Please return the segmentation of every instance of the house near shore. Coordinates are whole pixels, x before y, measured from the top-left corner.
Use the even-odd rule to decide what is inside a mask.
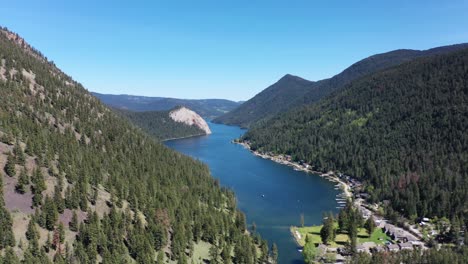
[[[365,200],[369,198],[370,198],[370,194],[366,193],[358,193],[356,196],[359,198],[361,198]]]
[[[390,235],[394,233],[395,231],[394,232],[395,227],[393,225],[386,223],[383,228],[383,231],[388,235]]]
[[[359,253],[370,253],[366,247],[362,245],[357,245],[356,247],[356,251]]]
[[[340,254],[336,254],[335,261],[335,263],[345,263],[346,259],[345,257]]]
[[[400,243],[399,245],[401,250],[413,250],[414,248],[413,249],[413,244],[409,243],[411,242],[408,242],[404,243]]]
[[[393,225],[386,223],[388,224],[385,224],[383,229],[386,234],[392,238],[392,240],[393,240],[405,243],[406,242],[416,241],[418,240],[414,237],[410,235],[409,235],[403,230]]]
[[[387,245],[387,247],[388,251],[393,252],[397,252],[401,249],[400,248],[397,244],[389,244],[391,245]]]
[[[357,252],[360,252],[371,253],[372,250],[377,246],[375,242],[365,242],[355,248],[357,249]]]
[[[386,248],[382,246],[378,246],[374,248],[372,248],[372,252],[377,253],[381,252],[385,252],[386,250]]]

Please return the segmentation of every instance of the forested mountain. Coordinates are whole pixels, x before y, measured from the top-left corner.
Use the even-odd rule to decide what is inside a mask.
[[[287,75],[275,84],[266,89],[251,99],[232,111],[214,120],[216,122],[236,125],[247,127],[261,119],[265,119],[303,105],[313,103],[325,97],[335,91],[339,90],[352,81],[362,77],[412,60],[421,57],[447,53],[468,47],[468,44],[459,44],[457,45],[445,46],[421,51],[405,49],[392,51],[371,56],[352,65],[340,73],[331,78],[313,82],[307,81],[298,77]]]
[[[189,125],[182,122],[177,122],[170,117],[170,113],[179,108],[176,108],[169,111],[157,111],[135,112],[124,110],[114,110],[126,118],[132,123],[137,126],[141,128],[147,133],[155,137],[160,140],[163,140],[193,136],[206,135],[207,133],[199,127],[195,125]]]
[[[331,170],[343,172],[362,180],[374,201],[390,200],[393,209],[413,219],[417,216],[447,216],[457,225],[466,224],[468,209],[468,122],[468,48],[451,53],[422,58],[373,74],[352,82],[343,89],[316,103],[278,116],[256,126],[247,132],[243,140],[250,141],[252,148],[265,152],[284,153],[292,155],[295,160],[303,160],[314,166],[316,170],[325,171]]]
[[[238,125],[242,127],[248,127],[255,122],[263,118],[283,112],[293,107],[297,100],[297,98],[302,98],[313,84],[312,82],[293,75],[287,74],[275,83],[264,90],[252,98],[233,110],[213,120],[213,122],[234,125]]]
[[[129,95],[118,95],[91,93],[98,98],[104,103],[114,108],[139,112],[144,111],[166,111],[178,106],[184,106],[196,112],[203,117],[211,120],[232,110],[241,104],[241,103],[223,99],[202,99],[198,100],[194,99],[178,99],[174,98],[152,97]]]
[[[206,165],[168,149],[121,118],[89,93],[78,83],[65,74],[16,34],[2,28],[0,32],[0,257],[0,263],[51,263],[165,263],[170,259],[174,263],[190,263],[200,246],[210,247],[210,259],[216,262],[222,259],[227,263],[265,263],[268,256],[268,248],[263,240],[253,238],[246,233],[244,215],[236,209],[236,201],[232,192],[219,187],[219,183],[212,178]]]

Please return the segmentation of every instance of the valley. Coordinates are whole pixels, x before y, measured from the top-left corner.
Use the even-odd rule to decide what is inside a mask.
[[[2,20],[0,27],[0,264],[319,264],[431,264],[468,264],[468,46],[466,25],[467,1],[442,2],[438,1],[293,1],[188,1],[183,2],[163,1],[27,2],[8,1],[0,5]]]

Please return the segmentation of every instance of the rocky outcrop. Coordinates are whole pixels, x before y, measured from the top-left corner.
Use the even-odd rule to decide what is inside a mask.
[[[191,126],[195,126],[199,128],[205,132],[207,134],[211,134],[211,131],[208,125],[204,119],[199,115],[195,112],[185,107],[179,107],[179,108],[172,110],[169,114],[170,118],[177,122],[185,123],[186,124]]]

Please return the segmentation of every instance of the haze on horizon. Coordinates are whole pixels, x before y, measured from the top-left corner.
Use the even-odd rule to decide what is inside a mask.
[[[378,3],[374,1],[322,1],[318,3],[307,1],[272,2],[268,1],[239,1],[222,3],[218,1],[175,1],[167,2],[141,1],[129,3],[118,3],[114,1],[81,1],[74,3],[53,0],[46,3],[34,1],[12,1],[1,4],[2,17],[0,24],[21,35],[33,46],[45,54],[61,68],[92,92],[196,99],[217,98],[230,99],[236,101],[247,100],[288,73],[312,80],[319,80],[333,76],[355,62],[371,55],[401,48],[424,49],[445,45],[468,42],[466,29],[468,2],[456,0],[449,3],[438,1],[392,1],[388,3]]]

